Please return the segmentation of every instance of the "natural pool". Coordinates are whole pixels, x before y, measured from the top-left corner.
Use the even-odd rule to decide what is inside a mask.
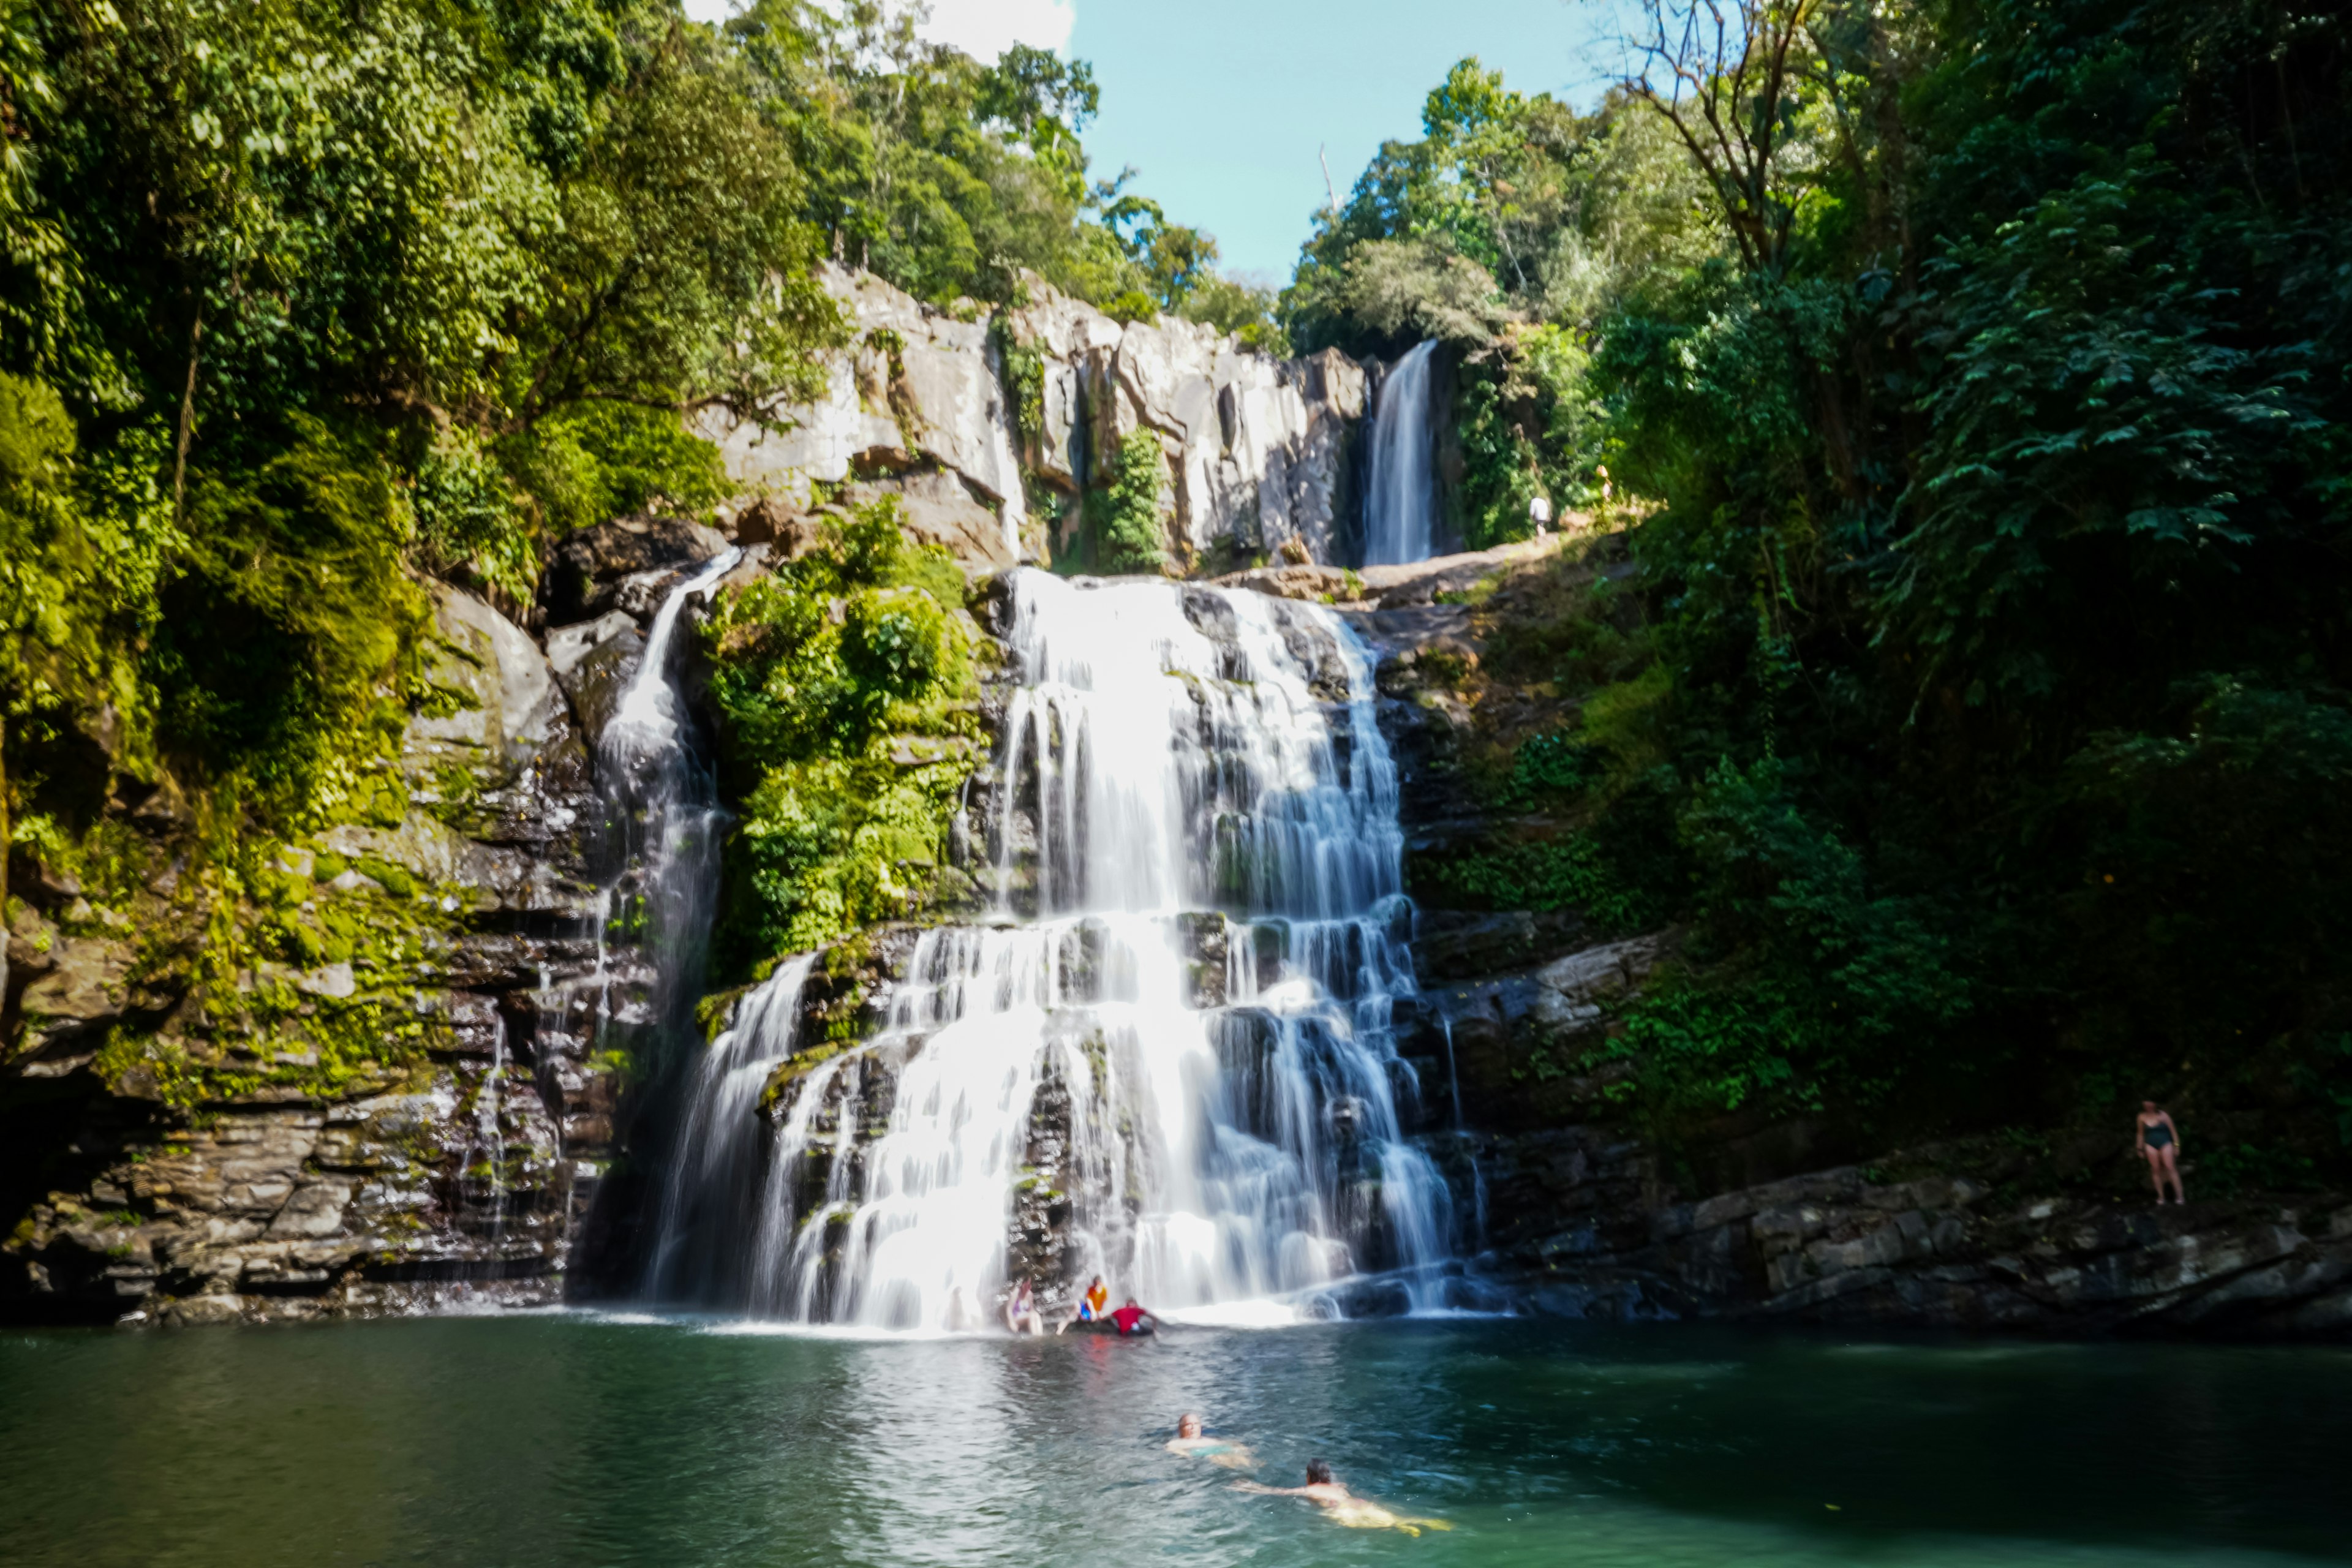
[[[1671,1327],[1628,1330],[1465,1319],[1169,1332],[1157,1341],[864,1341],[730,1330],[725,1325],[566,1315],[154,1334],[12,1331],[0,1336],[0,1561],[14,1564],[487,1565],[948,1563],[2032,1564],[2352,1563],[2352,1350],[1863,1342]],[[1230,1473],[1161,1451],[1176,1414],[1192,1407],[1256,1449],[1277,1485],[1320,1453],[1358,1489],[1456,1525],[1419,1538],[1336,1529],[1303,1502],[1235,1493]]]

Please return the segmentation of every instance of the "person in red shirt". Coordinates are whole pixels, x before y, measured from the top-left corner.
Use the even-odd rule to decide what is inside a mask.
[[[1130,1336],[1156,1331],[1159,1321],[1139,1303],[1134,1298],[1130,1297],[1120,1309],[1108,1315],[1121,1337]]]

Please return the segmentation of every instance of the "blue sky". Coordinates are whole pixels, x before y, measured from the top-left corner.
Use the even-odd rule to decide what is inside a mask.
[[[1618,55],[1609,0],[932,0],[929,35],[990,60],[1015,39],[1090,60],[1103,89],[1103,113],[1085,137],[1099,174],[1137,168],[1136,190],[1162,203],[1171,219],[1205,228],[1217,237],[1227,270],[1286,279],[1325,193],[1318,147],[1328,147],[1331,176],[1341,198],[1383,139],[1417,137],[1422,100],[1457,58],[1475,54],[1523,91],[1549,90],[1589,108]],[[688,14],[712,20],[727,15],[730,0],[687,0]]]
[[[1139,191],[1161,202],[1171,218],[1212,231],[1228,269],[1286,279],[1326,193],[1318,146],[1328,146],[1331,176],[1341,199],[1383,139],[1418,137],[1422,100],[1456,59],[1474,53],[1521,91],[1548,90],[1589,108],[1616,59],[1616,26],[1606,5],[1543,0],[1077,0],[1066,52],[1092,62],[1103,89],[1103,113],[1085,139],[1101,174],[1134,165]]]

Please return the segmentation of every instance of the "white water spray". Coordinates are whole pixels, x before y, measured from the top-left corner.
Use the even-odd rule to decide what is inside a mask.
[[[1391,998],[1412,991],[1393,765],[1374,721],[1370,660],[1336,615],[1316,606],[1155,582],[1079,586],[1025,571],[1013,580],[1015,686],[998,767],[996,841],[1007,924],[924,932],[877,1036],[810,1068],[783,1089],[743,1288],[716,1293],[767,1316],[887,1328],[943,1329],[987,1311],[1013,1273],[1036,1273],[1049,1291],[1098,1273],[1163,1310],[1305,1295],[1367,1270],[1400,1269],[1414,1305],[1436,1305],[1433,1266],[1451,1256],[1450,1199],[1433,1166],[1402,1135],[1418,1087],[1390,1037]],[[747,998],[706,1065],[694,1116],[746,1095],[793,1053],[800,979],[788,969]],[[688,1183],[718,1212],[740,1190],[742,1150],[731,1132],[694,1132],[680,1159],[711,1172]],[[694,1248],[693,1224],[666,1219],[665,1244]]]

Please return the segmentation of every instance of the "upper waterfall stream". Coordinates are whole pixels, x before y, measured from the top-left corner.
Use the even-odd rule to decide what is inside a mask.
[[[743,1000],[701,1066],[662,1215],[657,1289],[779,1319],[940,1330],[988,1321],[1009,1279],[1029,1274],[1051,1298],[1097,1273],[1160,1310],[1329,1311],[1318,1289],[1370,1271],[1394,1271],[1412,1306],[1438,1305],[1452,1247],[1450,1194],[1424,1155],[1404,1137],[1419,1086],[1391,1042],[1391,1002],[1414,991],[1394,767],[1374,720],[1370,660],[1332,611],[1242,593],[1137,580],[1081,585],[1025,570],[1010,583],[1014,680],[995,767],[988,838],[1001,903],[989,923],[932,929],[917,941],[877,1033],[830,1056],[798,1037],[806,960],[789,961]],[[756,1110],[762,1090],[790,1064],[774,1091],[772,1129]]]
[[[1424,341],[1400,359],[1381,382],[1370,434],[1370,473],[1366,490],[1364,564],[1370,565],[1408,564],[1430,559],[1434,546],[1436,509],[1433,416],[1433,362],[1437,342]]]

